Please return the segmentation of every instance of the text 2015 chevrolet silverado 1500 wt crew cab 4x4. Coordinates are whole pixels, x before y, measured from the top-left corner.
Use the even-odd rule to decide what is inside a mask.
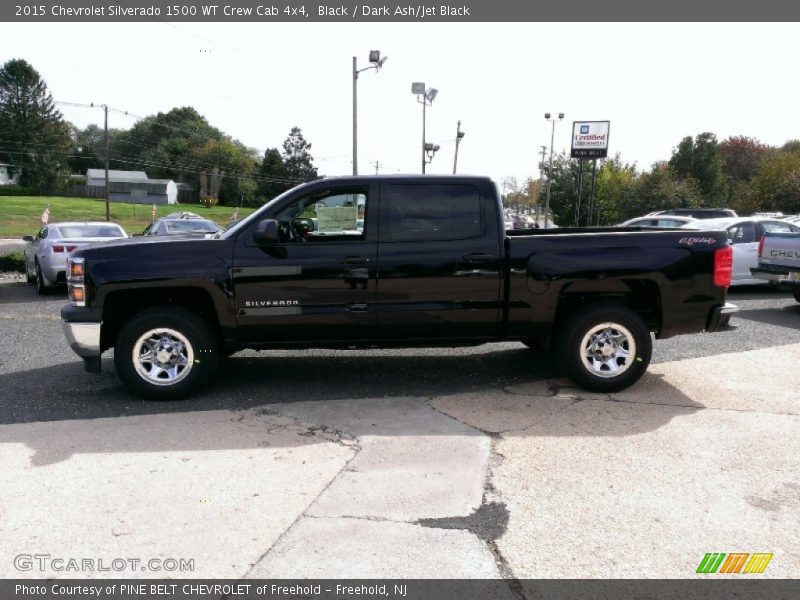
[[[69,345],[85,360],[87,371],[99,370],[101,352],[113,347],[116,370],[123,381],[141,395],[153,398],[179,398],[197,391],[211,380],[221,356],[242,349],[337,347],[457,346],[507,340],[547,346],[557,353],[560,365],[573,381],[590,390],[609,392],[628,387],[642,376],[651,359],[651,331],[658,337],[724,329],[736,307],[725,302],[731,271],[731,250],[725,232],[612,228],[504,231],[502,207],[494,184],[488,178],[452,176],[378,176],[323,179],[301,185],[279,196],[214,239],[134,239],[76,251],[69,264],[68,283],[71,302],[61,312]]]

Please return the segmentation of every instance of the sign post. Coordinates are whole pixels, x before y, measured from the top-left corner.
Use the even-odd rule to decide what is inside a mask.
[[[576,202],[575,225],[579,225],[583,179],[583,159],[589,159],[593,160],[592,171],[592,181],[590,195],[588,203],[589,213],[587,224],[591,226],[592,213],[594,206],[594,185],[597,159],[607,157],[610,128],[610,121],[574,121],[573,126],[571,144],[571,157],[579,159],[580,163],[577,201]]]

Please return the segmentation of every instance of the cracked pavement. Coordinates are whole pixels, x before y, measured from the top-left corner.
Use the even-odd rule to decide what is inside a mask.
[[[534,355],[513,345],[423,352],[443,366],[436,381],[415,362],[414,351],[276,353],[284,372],[270,366],[272,379],[244,375],[256,360],[248,354],[232,359],[227,375],[198,400],[176,403],[141,402],[129,396],[109,369],[89,381],[46,318],[51,300],[30,306],[28,322],[19,318],[26,304],[4,304],[4,339],[42,344],[31,366],[20,357],[4,353],[0,382],[7,395],[0,408],[0,575],[4,577],[69,577],[77,574],[50,569],[19,572],[12,561],[20,553],[111,560],[118,557],[195,559],[195,571],[184,573],[134,570],[79,573],[88,577],[475,578],[691,577],[705,552],[774,552],[765,577],[792,577],[800,570],[800,539],[796,526],[800,512],[800,369],[800,348],[787,324],[800,315],[792,305],[778,317],[790,343],[711,355],[701,345],[713,336],[686,338],[701,347],[694,357],[657,361],[638,385],[614,395],[591,394],[574,388],[545,365],[539,373],[520,377],[516,363]],[[509,376],[495,372],[481,380],[480,369],[497,366],[507,359]],[[286,378],[300,369],[306,376],[293,389]]]

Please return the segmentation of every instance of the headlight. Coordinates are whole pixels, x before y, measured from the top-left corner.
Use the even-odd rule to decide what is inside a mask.
[[[76,306],[86,306],[86,291],[85,280],[84,259],[79,257],[70,257],[67,261],[67,283],[69,299]]]

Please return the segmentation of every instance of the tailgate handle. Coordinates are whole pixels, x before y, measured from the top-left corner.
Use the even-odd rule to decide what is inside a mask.
[[[467,262],[474,263],[483,263],[492,262],[496,260],[496,255],[485,254],[475,253],[473,254],[463,255],[463,260]]]
[[[366,264],[370,262],[369,258],[353,256],[349,257],[346,257],[339,261],[339,264],[352,266]]]

